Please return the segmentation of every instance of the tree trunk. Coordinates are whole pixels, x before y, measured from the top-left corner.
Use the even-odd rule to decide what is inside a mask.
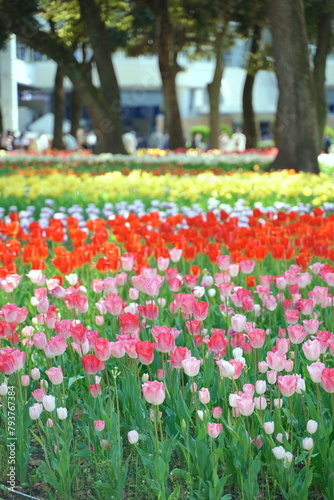
[[[55,77],[54,92],[54,123],[53,140],[52,145],[53,149],[63,149],[63,142],[62,138],[63,134],[63,124],[65,105],[65,100],[63,84],[64,74],[61,68],[58,65],[57,68]]]
[[[81,111],[81,101],[80,96],[76,89],[73,87],[71,95],[71,129],[70,133],[75,137],[77,137],[77,132],[80,125]]]
[[[118,126],[117,116],[117,112],[112,108],[101,90],[95,87],[87,76],[85,67],[77,62],[73,55],[71,50],[62,43],[57,36],[38,29],[25,19],[20,19],[18,13],[17,18],[10,18],[10,30],[17,35],[20,40],[36,50],[45,54],[55,61],[62,69],[80,94],[81,99],[89,114],[94,126],[94,130],[97,136],[97,144],[95,150],[98,153],[106,152],[119,153],[124,153],[124,148]],[[114,126],[115,118],[117,123]]]
[[[155,13],[156,17],[158,52],[159,68],[162,81],[165,109],[165,116],[166,128],[169,134],[169,149],[185,148],[185,142],[182,128],[181,119],[177,97],[176,86],[176,76],[179,69],[176,60],[178,55],[174,52],[171,56],[172,50],[171,36],[172,36],[168,12],[168,0],[160,0],[159,7]]]
[[[215,42],[215,68],[213,78],[211,82],[207,86],[209,98],[209,104],[210,108],[209,121],[210,130],[209,139],[209,147],[212,149],[218,149],[219,126],[220,112],[220,93],[223,70],[222,56],[224,39],[226,31],[226,24],[221,31],[217,30]]]
[[[278,144],[279,152],[271,167],[277,169],[290,169],[315,173],[319,173],[319,167],[317,159],[318,149],[318,128],[312,75],[309,62],[308,49],[304,12],[302,0],[269,0],[269,15],[272,28],[273,46],[279,90],[280,94],[278,112]]]
[[[257,148],[258,135],[257,128],[253,106],[253,90],[256,74],[257,71],[249,66],[247,72],[244,84],[242,101],[243,103],[243,130],[246,137],[246,149]],[[250,54],[255,54],[258,50],[259,42],[261,34],[261,29],[256,26],[253,34]]]
[[[318,150],[321,151],[322,147],[323,132],[326,124],[327,114],[327,99],[325,86],[326,76],[326,65],[327,55],[329,54],[331,45],[332,23],[333,12],[330,14],[328,13],[320,15],[317,30],[317,47],[314,59],[314,71],[313,69],[315,90],[317,111],[318,131]]]
[[[111,56],[112,51],[111,49],[108,31],[104,23],[101,18],[101,10],[94,0],[79,0],[81,16],[87,28],[91,46],[94,52],[94,56],[100,80],[101,90],[110,107],[111,121],[107,119],[99,123],[99,131],[103,134],[113,134],[113,141],[119,151],[125,154],[125,151],[122,139],[122,125],[120,116],[121,106],[119,88]]]

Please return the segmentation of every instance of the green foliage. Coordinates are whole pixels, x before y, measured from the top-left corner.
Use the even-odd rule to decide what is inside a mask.
[[[192,137],[195,133],[200,133],[202,136],[202,140],[204,141],[208,141],[209,139],[210,131],[210,127],[205,125],[199,125],[195,125],[194,126],[190,128],[190,133]],[[222,123],[219,128],[221,133],[222,131],[226,132],[230,138],[232,135],[232,130],[230,126],[228,124]]]
[[[220,132],[226,132],[229,137],[233,136],[232,135],[232,129],[228,124],[222,123],[219,128],[220,130]]]
[[[324,131],[324,132],[328,134],[331,139],[334,140],[334,129],[331,127],[327,125],[326,124]]]
[[[202,135],[202,139],[203,141],[207,141],[209,138],[210,131],[210,127],[205,125],[196,125],[190,128],[191,137],[192,136],[197,133],[199,133]]]

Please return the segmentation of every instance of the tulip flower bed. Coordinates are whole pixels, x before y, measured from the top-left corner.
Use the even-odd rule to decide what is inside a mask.
[[[209,172],[193,176],[179,176],[168,174],[158,175],[140,170],[135,170],[126,175],[119,172],[114,172],[93,176],[88,173],[77,175],[73,173],[63,174],[56,172],[50,175],[37,175],[29,170],[20,175],[0,176],[0,197],[6,205],[16,205],[23,208],[27,201],[39,204],[47,198],[57,199],[60,205],[70,206],[73,202],[87,205],[92,202],[98,203],[100,208],[107,202],[133,201],[138,199],[146,201],[156,199],[160,201],[175,202],[178,206],[197,202],[203,209],[207,204],[209,199],[215,198],[221,203],[232,203],[243,197],[252,205],[259,201],[268,206],[278,201],[294,204],[301,202],[319,206],[334,199],[334,180],[332,175],[322,174],[318,176],[302,173],[297,174],[293,171],[284,171],[269,173],[248,172],[219,175]]]
[[[3,208],[0,229],[0,297],[0,480],[5,498],[13,498],[6,488],[42,499],[225,499],[334,499],[334,337],[333,330],[334,242],[333,206],[321,198],[323,208],[277,204],[268,210],[262,207],[222,207],[211,198],[211,211],[204,213],[199,206],[179,210],[177,206],[152,202],[148,212],[145,205],[105,205],[101,211],[93,204],[84,211],[80,206],[54,211],[50,201],[34,215],[33,205],[18,212],[15,207]]]

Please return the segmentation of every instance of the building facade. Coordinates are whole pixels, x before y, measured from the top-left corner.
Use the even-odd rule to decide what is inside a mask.
[[[3,130],[43,132],[52,133],[53,92],[56,64],[41,54],[19,43],[13,35],[0,53],[0,97],[3,126]],[[157,56],[141,56],[131,59],[120,52],[112,56],[121,92],[121,110],[124,129],[134,129],[140,137],[148,136],[157,122],[162,128],[163,100]],[[185,53],[181,53],[178,61],[183,69],[177,76],[177,92],[185,136],[188,137],[190,127],[198,124],[208,124],[209,103],[206,85],[211,81],[214,69],[214,61],[209,59],[190,60]],[[242,124],[242,94],[246,72],[243,67],[247,58],[248,50],[246,43],[238,39],[236,44],[224,54],[224,72],[222,80],[220,105],[221,123],[226,123],[234,127]],[[277,79],[274,72],[266,71],[259,71],[256,76],[253,94],[253,103],[259,130],[259,135],[265,138],[269,136],[275,117],[278,95]],[[334,127],[334,54],[328,57],[326,77],[328,104],[328,124]],[[72,87],[69,80],[65,77],[64,86],[67,97],[66,104],[66,119],[70,120],[70,96]],[[89,117],[83,109],[82,124],[88,130],[91,126]],[[92,81],[98,85],[98,76],[93,68]]]

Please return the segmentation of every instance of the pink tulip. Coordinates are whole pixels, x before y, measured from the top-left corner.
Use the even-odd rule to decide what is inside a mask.
[[[29,410],[29,415],[32,420],[37,420],[40,416],[43,410],[43,405],[39,403],[36,403],[30,407]]]
[[[161,352],[168,353],[172,351],[175,347],[175,339],[173,335],[168,331],[166,332],[162,332],[157,336],[155,345],[157,350]]]
[[[183,360],[191,357],[191,351],[186,348],[186,347],[181,346],[175,348],[171,355],[171,359],[169,361],[171,364],[173,369],[181,369],[182,367],[182,362]]]
[[[110,343],[106,338],[100,337],[95,341],[94,345],[94,349],[96,357],[101,361],[106,361],[110,358],[111,352]]]
[[[302,347],[305,357],[310,361],[315,361],[319,359],[320,355],[320,342],[316,339],[314,340],[309,340],[303,343]]]
[[[312,335],[316,333],[317,333],[319,327],[321,323],[321,322],[315,319],[310,319],[312,320],[303,320],[303,325],[306,332],[307,330],[307,333]]]
[[[237,314],[231,317],[231,321],[232,327],[235,332],[241,332],[245,331],[246,327],[246,318],[245,316],[240,314]]]
[[[217,419],[221,418],[222,414],[222,408],[220,407],[215,407],[212,409],[212,413],[213,417]]]
[[[65,351],[67,347],[67,345],[66,341],[63,337],[59,336],[54,336],[49,339],[45,348],[45,355],[49,358],[53,358],[53,357],[62,355]]]
[[[201,301],[203,302],[194,302],[192,311],[193,313],[194,319],[198,321],[204,321],[206,318],[208,314],[209,309],[209,305],[207,302]]]
[[[203,388],[199,390],[199,399],[202,404],[208,404],[210,401],[210,393],[208,389],[207,388]]]
[[[208,423],[207,426],[207,431],[209,436],[213,438],[216,438],[221,434],[223,426],[219,423]]]
[[[230,263],[230,256],[228,255],[218,255],[216,260],[219,270],[226,271],[229,269]]]
[[[251,328],[253,329],[248,330],[247,334],[250,343],[253,348],[259,348],[263,347],[265,340],[265,333],[263,329],[255,328]]]
[[[168,268],[170,260],[169,258],[159,257],[158,256],[157,262],[157,266],[160,272],[161,271],[166,271],[167,267]]]
[[[244,260],[239,263],[240,270],[245,274],[250,274],[253,272],[255,265],[255,261],[248,260]]]
[[[105,369],[105,363],[97,358],[94,354],[90,354],[88,355],[82,356],[81,360],[82,362],[83,367],[86,373],[90,374],[94,374],[101,370]]]
[[[27,375],[22,375],[21,378],[21,382],[22,386],[29,386],[30,381],[30,377]]]
[[[165,387],[163,383],[162,382],[154,381],[147,381],[142,385],[142,389],[143,395],[146,401],[151,404],[154,405],[158,405],[162,404],[165,399]]]
[[[304,329],[302,325],[296,324],[298,325],[289,325],[287,329],[289,338],[292,344],[298,344],[302,343],[307,335],[307,333]]]
[[[57,366],[59,367],[53,367],[48,370],[46,370],[46,374],[47,374],[50,380],[54,385],[58,385],[62,383],[63,379],[63,375],[61,366]]]
[[[137,443],[139,439],[139,435],[137,431],[136,430],[132,430],[128,432],[127,437],[130,444],[135,444]]]
[[[308,366],[307,367],[311,380],[315,383],[320,383],[323,370],[325,369],[325,364],[321,362],[315,362]]]
[[[105,422],[102,420],[96,420],[98,421],[94,421],[93,426],[94,424],[94,429],[99,432],[103,431],[103,430],[105,427]]]
[[[258,397],[255,397],[254,400],[255,407],[259,410],[265,410],[267,406],[267,402],[265,398],[262,396]]]
[[[264,361],[260,361],[258,364],[258,368],[259,372],[263,374],[267,372],[268,368],[268,366],[266,362]]]
[[[244,383],[243,388],[244,393],[248,394],[249,396],[253,397],[255,390],[255,386],[252,384],[245,384]]]
[[[171,261],[175,263],[179,262],[180,258],[181,260],[182,252],[183,252],[182,249],[174,248],[169,250]]]
[[[318,330],[316,338],[320,343],[320,350],[321,354],[324,354],[326,351],[332,338],[332,336],[331,332],[327,331],[319,331]]]
[[[285,371],[288,372],[292,372],[294,368],[294,363],[292,359],[287,359],[285,365]]]
[[[298,377],[294,375],[286,375],[284,376],[278,376],[278,383],[279,389],[284,396],[289,397],[293,395],[296,392],[298,384]]]
[[[101,388],[99,384],[92,384],[94,385],[90,385],[89,388],[90,394],[95,398],[96,398],[103,393],[102,392]]]
[[[277,348],[286,354],[289,351],[290,347],[290,340],[287,338],[277,338],[276,340],[276,344]]]
[[[46,395],[46,392],[44,388],[37,388],[31,393],[34,398],[37,402],[42,402],[43,397]]]
[[[121,258],[121,265],[125,272],[126,271],[130,271],[133,269],[135,262],[135,255],[130,253],[124,253]]]
[[[272,385],[276,383],[277,379],[277,371],[275,371],[269,370],[271,371],[267,371],[266,376],[267,374],[267,379],[268,383]]]
[[[321,384],[324,390],[329,393],[334,393],[334,368],[326,368],[322,371],[321,378]]]
[[[197,375],[199,371],[201,363],[201,360],[199,360],[194,357],[189,357],[191,358],[184,359],[181,363],[184,370],[184,371],[188,376],[193,377]]]
[[[328,287],[315,286],[312,291],[312,294],[317,304],[318,304],[323,308],[327,307]]]
[[[252,397],[247,394],[243,393],[242,393],[237,401],[237,409],[239,410],[240,414],[244,416],[248,416],[252,414],[254,410],[255,405]]]
[[[39,380],[40,376],[40,370],[37,368],[33,368],[30,373],[32,379],[35,380]]]
[[[312,299],[300,299],[298,302],[299,307],[300,311],[303,315],[310,315],[312,312],[314,308],[316,302]]]
[[[122,341],[118,341],[116,342],[109,342],[110,355],[116,357],[116,358],[120,358],[124,356],[125,354],[125,349],[123,344]]]
[[[234,373],[235,370],[233,365],[229,362],[225,360],[221,360],[221,359],[216,362],[216,363],[218,366],[220,374],[221,379],[222,378],[226,377],[227,378],[231,378]]]
[[[279,350],[275,351],[277,352],[269,351],[267,354],[266,361],[268,365],[271,369],[279,372],[280,371],[284,370],[286,361],[286,354]]]

